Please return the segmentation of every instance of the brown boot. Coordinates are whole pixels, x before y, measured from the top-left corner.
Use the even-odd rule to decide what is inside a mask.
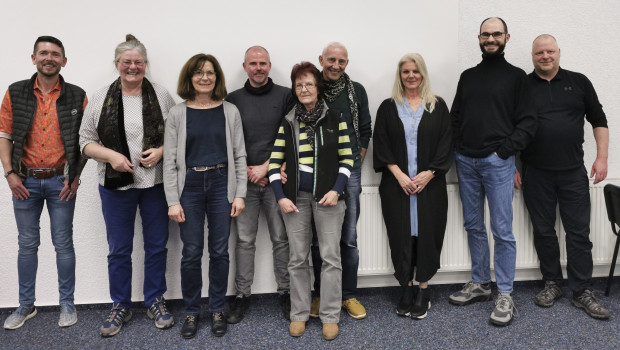
[[[336,323],[327,323],[323,324],[323,336],[325,340],[331,340],[335,339],[338,335],[339,333],[338,324]]]
[[[291,336],[295,337],[299,337],[303,335],[305,331],[306,323],[305,321],[292,321],[290,324],[289,328],[289,332]]]

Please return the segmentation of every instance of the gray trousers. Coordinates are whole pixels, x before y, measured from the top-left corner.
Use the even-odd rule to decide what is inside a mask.
[[[260,211],[262,210],[267,222],[272,245],[274,272],[277,285],[277,291],[281,293],[289,291],[289,274],[287,268],[289,257],[289,245],[281,211],[270,186],[260,187],[248,181],[245,202],[245,208],[239,216],[233,221],[231,228],[237,239],[235,255],[236,268],[235,281],[236,295],[250,296],[254,277],[255,245],[257,235]]]
[[[314,200],[310,193],[300,192],[296,204],[299,212],[288,213],[283,215],[289,239],[290,255],[288,267],[291,283],[291,321],[308,321],[310,312],[312,277],[312,269],[309,263],[309,257],[312,240],[311,220],[314,217],[322,262],[321,277],[322,285],[320,293],[321,300],[319,314],[322,323],[338,323],[341,309],[342,275],[340,248],[341,231],[346,207],[344,201],[338,201],[337,206],[324,207]]]

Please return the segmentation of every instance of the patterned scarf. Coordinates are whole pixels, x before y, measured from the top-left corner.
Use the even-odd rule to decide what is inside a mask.
[[[299,102],[295,104],[295,117],[298,121],[306,123],[306,132],[308,141],[311,147],[314,149],[315,134],[316,122],[321,116],[324,110],[325,106],[323,99],[319,99],[315,106],[312,110],[306,110],[305,106]]]
[[[334,102],[340,95],[344,91],[346,87],[352,121],[357,139],[358,141],[360,137],[359,130],[359,115],[358,102],[352,81],[346,73],[343,73],[339,79],[335,81],[324,81],[325,90],[324,93],[325,99],[329,102]]]
[[[122,154],[129,159],[131,159],[124,126],[124,112],[122,100],[122,88],[120,77],[111,84],[107,92],[103,105],[97,129],[99,138],[104,146]],[[153,148],[157,148],[163,146],[164,134],[164,124],[163,115],[157,99],[156,93],[151,83],[145,78],[143,78],[142,87],[142,112],[144,133],[143,140],[143,151]],[[113,169],[110,164],[106,164],[104,187],[112,189],[123,187],[133,183],[133,174],[125,172],[119,172]]]

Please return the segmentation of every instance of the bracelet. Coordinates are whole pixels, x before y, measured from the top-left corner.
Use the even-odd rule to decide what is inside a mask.
[[[10,170],[4,174],[4,177],[6,178],[11,174],[15,174],[13,173],[17,174],[16,173],[14,170]]]

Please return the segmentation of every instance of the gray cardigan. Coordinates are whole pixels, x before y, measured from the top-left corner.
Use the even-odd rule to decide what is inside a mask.
[[[166,198],[169,206],[179,204],[184,185],[187,168],[185,162],[186,138],[186,116],[187,106],[185,101],[171,108],[168,113],[165,129],[163,164],[163,180]],[[241,118],[238,109],[231,103],[223,101],[223,105],[226,124],[225,130],[228,164],[228,201],[232,204],[234,197],[245,198],[247,186],[247,177],[246,154]]]

